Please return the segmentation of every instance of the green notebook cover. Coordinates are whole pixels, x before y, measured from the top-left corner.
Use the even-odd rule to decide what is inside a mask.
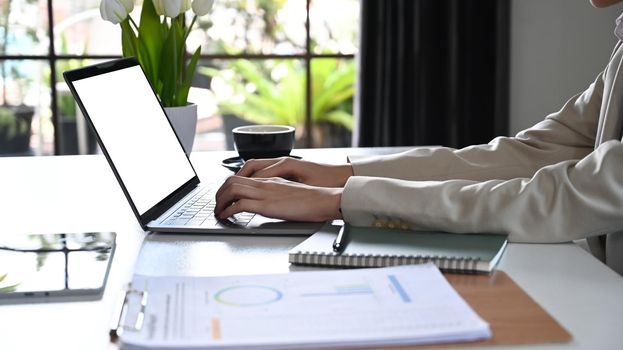
[[[472,273],[493,271],[506,246],[507,240],[507,235],[492,234],[454,234],[450,233],[396,230],[380,228],[348,226],[345,249],[340,253],[334,253],[332,246],[340,227],[329,224],[289,251],[289,262],[296,264],[347,267],[379,267],[434,262],[440,269],[451,272],[461,272]]]

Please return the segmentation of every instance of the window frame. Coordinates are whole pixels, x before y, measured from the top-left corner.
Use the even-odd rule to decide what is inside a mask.
[[[313,60],[330,58],[339,59],[354,59],[356,54],[344,54],[340,53],[330,54],[319,54],[312,52],[311,43],[310,12],[311,0],[306,0],[305,33],[305,52],[296,54],[259,54],[243,53],[230,55],[226,54],[201,54],[200,59],[234,60],[241,59],[256,60],[285,59],[304,60],[306,74],[305,99],[306,103],[305,114],[305,127],[304,144],[307,148],[311,148],[313,144],[312,123],[312,78],[311,65]],[[59,121],[57,80],[57,63],[61,61],[79,59],[91,59],[95,60],[114,59],[122,57],[121,55],[84,55],[56,54],[54,35],[54,21],[53,6],[54,0],[47,0],[47,12],[48,26],[47,35],[49,42],[48,52],[44,55],[14,55],[0,54],[0,60],[9,61],[31,60],[36,61],[42,61],[48,64],[50,68],[50,105],[52,122],[54,129],[54,155],[59,155],[60,150],[61,136]]]

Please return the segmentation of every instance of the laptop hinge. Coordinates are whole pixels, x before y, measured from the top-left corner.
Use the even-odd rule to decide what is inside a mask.
[[[200,182],[199,178],[196,176],[190,180],[179,188],[150,209],[146,212],[140,217],[141,225],[145,229],[148,223],[156,219],[168,210],[176,203],[191,192],[198,186]]]

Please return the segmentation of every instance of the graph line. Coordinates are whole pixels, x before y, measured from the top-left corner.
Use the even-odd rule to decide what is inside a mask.
[[[410,303],[411,301],[410,297],[409,296],[404,289],[398,280],[395,275],[388,275],[388,277],[391,283],[394,287],[396,291],[404,302],[406,303]]]

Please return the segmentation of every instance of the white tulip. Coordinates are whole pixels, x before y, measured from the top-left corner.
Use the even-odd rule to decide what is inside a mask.
[[[173,18],[188,10],[191,6],[190,0],[153,0],[154,7],[158,15],[162,15]]]
[[[119,0],[125,8],[128,13],[130,13],[133,11],[134,7],[134,0]]]
[[[180,12],[181,13],[185,12],[191,8],[191,0],[182,0],[182,2]]]
[[[165,8],[166,0],[152,0],[156,13],[161,16],[165,15]]]
[[[202,16],[208,13],[211,9],[213,5],[214,1],[215,0],[194,0],[192,3],[192,8],[194,12],[197,16]]]
[[[100,13],[103,19],[112,22],[113,24],[117,24],[124,20],[132,10],[134,6],[133,0],[102,0],[100,4]]]

